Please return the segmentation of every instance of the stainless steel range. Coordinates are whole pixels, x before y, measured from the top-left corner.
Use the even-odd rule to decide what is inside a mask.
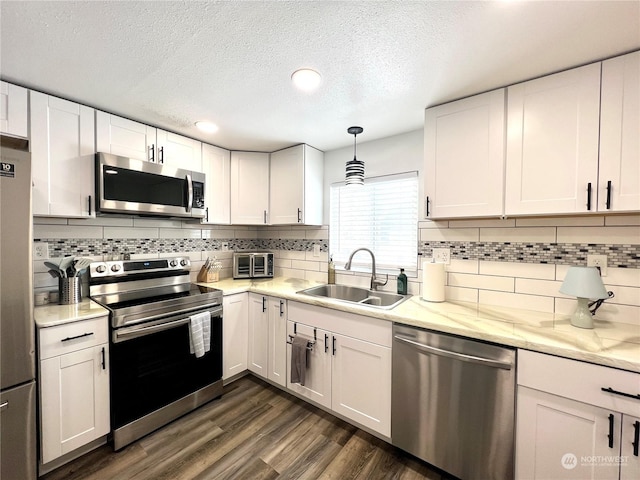
[[[110,311],[111,424],[114,450],[119,449],[220,395],[222,390],[222,291],[213,288],[201,287],[191,283],[189,272],[190,262],[188,258],[177,257],[165,259],[101,262],[91,263],[89,271],[90,298]],[[207,329],[208,349],[204,354],[193,347],[193,336],[198,334],[191,329],[204,317],[211,322]]]

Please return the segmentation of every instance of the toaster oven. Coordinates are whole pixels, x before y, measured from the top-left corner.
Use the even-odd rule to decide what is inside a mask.
[[[272,278],[274,275],[274,256],[272,253],[260,252],[235,252],[233,258],[233,279],[254,278]]]

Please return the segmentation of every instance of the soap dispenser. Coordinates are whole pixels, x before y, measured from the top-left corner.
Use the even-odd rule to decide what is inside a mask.
[[[330,259],[328,266],[328,284],[335,284],[335,266],[331,256]]]
[[[397,293],[403,295],[407,295],[408,290],[407,289],[407,277],[405,273],[404,272],[404,268],[400,268],[400,273],[397,278]]]

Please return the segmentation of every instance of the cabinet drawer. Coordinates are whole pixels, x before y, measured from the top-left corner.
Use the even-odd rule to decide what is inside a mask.
[[[68,353],[108,342],[108,317],[104,316],[91,319],[85,320],[52,327],[43,328],[39,330],[39,346],[40,360]]]
[[[518,350],[518,385],[524,386],[575,400],[589,404],[636,416],[640,415],[640,399],[632,398],[612,392],[601,390],[604,388],[631,395],[640,395],[640,374],[617,369],[524,350]]]

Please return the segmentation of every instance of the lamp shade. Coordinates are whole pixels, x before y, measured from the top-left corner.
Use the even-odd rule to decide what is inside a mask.
[[[597,268],[593,267],[572,266],[568,270],[562,285],[559,291],[564,294],[580,298],[593,299],[605,299],[609,297],[608,293],[604,286]]]

